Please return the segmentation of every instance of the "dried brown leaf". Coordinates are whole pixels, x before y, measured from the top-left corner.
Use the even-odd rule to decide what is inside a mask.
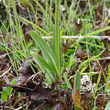
[[[81,108],[81,104],[80,103],[81,99],[80,94],[77,88],[76,88],[74,93],[73,94],[73,100],[76,107]]]

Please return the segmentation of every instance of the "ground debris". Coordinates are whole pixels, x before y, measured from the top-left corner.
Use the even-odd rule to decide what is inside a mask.
[[[71,90],[67,89],[66,90],[62,90],[58,84],[55,85],[54,83],[52,86],[53,87],[47,88],[42,85],[42,79],[40,83],[35,83],[31,81],[26,82],[25,85],[24,85],[21,87],[16,85],[6,84],[4,86],[12,87],[15,91],[19,92],[24,93],[27,95],[25,96],[30,98],[28,99],[33,102],[36,102],[36,106],[35,110],[38,110],[39,107],[39,110],[42,108],[45,108],[46,106],[49,107],[53,107],[53,105],[55,109],[53,110],[73,110],[74,108],[74,104],[72,100]],[[30,106],[32,106],[31,104]]]

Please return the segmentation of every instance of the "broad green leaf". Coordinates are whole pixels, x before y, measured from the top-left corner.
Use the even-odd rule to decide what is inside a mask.
[[[52,50],[41,37],[41,36],[36,33],[37,32],[31,31],[30,34],[33,39],[37,45],[38,45],[42,52],[46,61],[47,61],[51,68],[53,68],[54,72],[56,73],[59,80],[61,80],[61,75],[59,71],[58,70],[58,65],[57,64],[55,55]],[[51,65],[50,66],[50,64],[51,64]]]
[[[6,100],[10,97],[13,90],[13,88],[9,87],[2,87],[3,93],[2,91],[1,97],[1,99],[4,103],[4,101],[8,101]],[[13,85],[17,84],[16,83],[16,80],[12,80],[11,83]],[[9,83],[6,79],[6,83],[8,84]]]
[[[7,87],[8,91],[7,91],[9,96],[11,96],[11,94],[13,90],[13,88],[9,87]]]
[[[4,91],[8,91],[7,87],[2,87],[3,92]]]
[[[7,92],[9,92],[7,87],[2,87],[2,91],[1,98],[2,102],[7,101],[8,95],[9,93]]]
[[[36,52],[31,52],[32,57],[33,55],[33,60],[36,62],[43,72],[46,72],[48,75],[49,79],[50,79],[52,80],[48,82],[50,82],[54,81],[53,80],[52,74],[54,74],[54,71],[50,66],[43,58],[43,57],[38,54],[34,53]]]
[[[8,95],[7,91],[3,91],[1,95],[1,98],[2,102],[7,101]]]
[[[13,92],[13,88],[9,87],[7,87],[8,89],[9,96],[11,96],[12,90]],[[16,83],[16,80],[12,80],[11,83],[13,85],[17,84]]]
[[[45,76],[47,80],[51,85],[53,81],[54,80],[50,77],[53,77],[52,74],[49,73],[52,73],[47,70],[48,72],[45,73]],[[49,74],[49,75],[48,76],[48,74]]]
[[[12,80],[11,83],[13,85],[17,84],[16,83],[16,80]]]
[[[55,59],[56,61],[56,59],[54,54],[50,48],[46,43],[41,37],[41,36],[36,33],[37,32],[31,31],[30,34],[33,39],[37,44],[43,53],[43,55],[44,53],[47,58],[47,60],[53,63],[54,63],[55,66],[56,62]]]

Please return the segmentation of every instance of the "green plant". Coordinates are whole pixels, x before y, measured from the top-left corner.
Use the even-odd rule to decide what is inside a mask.
[[[13,89],[14,88],[8,87],[2,87],[2,88],[1,101],[4,102],[8,100],[11,96]],[[12,80],[10,83],[10,84],[15,85],[16,81],[17,80]],[[8,85],[8,83],[10,82],[6,81]]]
[[[48,82],[53,82],[54,81],[54,77],[52,76],[58,75],[56,76],[60,79],[61,76],[60,75],[58,71],[58,68],[56,59],[55,55],[52,50],[53,49],[50,49],[48,45],[46,43],[41,37],[42,36],[39,36],[36,32],[32,31],[31,30],[30,34],[33,39],[37,45],[38,45],[42,52],[42,56],[41,56],[37,53],[32,51],[31,54],[32,55],[34,60],[39,66],[43,71],[44,72],[46,72],[46,76],[49,78],[46,78],[50,81]]]
[[[31,52],[31,54],[33,57],[35,61],[43,71],[44,72],[46,72],[46,77],[51,84],[54,80],[54,78],[55,74],[60,81],[62,78],[61,71],[60,67],[61,69],[60,58],[60,43],[59,28],[59,12],[60,0],[56,0],[56,12],[55,27],[55,38],[54,36],[55,41],[54,45],[55,51],[54,53],[52,49],[50,49],[50,48],[42,38],[40,35],[33,31],[30,32],[30,34],[33,39],[37,45],[38,45],[42,52],[42,56],[41,56],[38,54],[34,52]]]
[[[109,83],[110,81],[110,65],[109,63],[108,70],[108,74],[107,79],[107,83],[105,87],[105,90],[107,93],[107,89],[110,89]]]
[[[80,95],[80,72],[76,72],[74,82],[74,93],[77,88],[78,90]],[[76,106],[75,105],[75,110],[80,110],[80,108],[79,108]],[[83,110],[83,109],[82,108],[82,110]]]

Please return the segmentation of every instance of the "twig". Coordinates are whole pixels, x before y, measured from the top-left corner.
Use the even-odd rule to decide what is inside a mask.
[[[89,36],[86,38],[100,39],[98,40],[106,39],[110,39],[110,36]],[[78,39],[84,36],[61,36],[61,38],[68,39]],[[45,36],[41,38],[45,39],[50,39],[54,37],[51,36]]]
[[[109,39],[110,41],[110,36],[88,36],[85,38],[90,38],[102,40],[103,39]],[[66,39],[78,39],[84,36],[61,36],[61,38]],[[52,36],[44,36],[41,38],[46,39],[52,39],[54,37]],[[1,35],[0,37],[2,37]]]
[[[94,59],[92,60],[94,61],[105,60],[110,60],[110,57],[104,57],[106,58]]]
[[[49,106],[49,104],[43,103],[43,104],[34,109],[35,110],[40,110],[45,107]]]
[[[13,109],[16,110],[20,110],[24,107],[20,106],[19,108]],[[25,107],[26,105],[27,104],[22,105]]]
[[[22,97],[20,98],[14,103],[13,107],[15,107],[20,101],[25,100],[28,98],[26,97]]]
[[[0,79],[1,78],[7,74],[11,69],[11,66],[10,68],[0,75]]]

